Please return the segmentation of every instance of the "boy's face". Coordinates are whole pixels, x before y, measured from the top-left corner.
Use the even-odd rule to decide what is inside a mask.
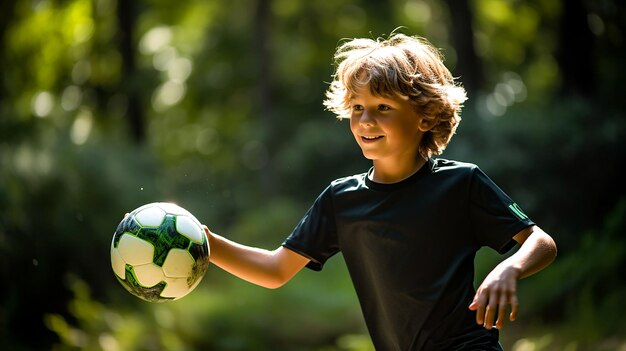
[[[423,133],[419,127],[421,119],[409,101],[398,96],[393,98],[372,95],[367,85],[358,90],[351,100],[350,109],[351,107],[350,128],[365,157],[374,161],[374,167],[378,163],[382,165],[403,165],[416,162],[419,144]]]

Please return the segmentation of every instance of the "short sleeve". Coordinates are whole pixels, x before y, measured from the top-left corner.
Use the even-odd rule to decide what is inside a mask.
[[[490,247],[502,254],[510,250],[516,244],[512,237],[525,228],[535,224],[509,196],[502,191],[483,171],[476,167],[473,170],[470,188],[470,212],[471,216],[472,230],[480,245]]]
[[[319,196],[282,245],[287,248],[298,253],[311,260],[307,265],[308,268],[318,271],[322,269],[325,262],[339,251],[339,247],[338,242],[331,195],[331,188],[329,185]]]

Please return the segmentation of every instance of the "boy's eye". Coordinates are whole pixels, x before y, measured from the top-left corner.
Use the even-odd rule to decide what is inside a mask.
[[[356,104],[358,105],[353,105],[352,108],[354,111],[361,111],[363,110],[363,106],[361,105]]]
[[[387,111],[391,109],[391,107],[390,106],[381,104],[381,105],[378,106],[378,110],[381,111]]]

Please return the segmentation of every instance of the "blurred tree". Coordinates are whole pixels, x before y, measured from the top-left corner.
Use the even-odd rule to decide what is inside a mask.
[[[119,50],[122,62],[121,75],[127,84],[121,84],[120,88],[122,88],[126,96],[127,106],[126,114],[131,134],[131,140],[137,143],[142,143],[146,137],[144,110],[145,102],[141,98],[139,93],[141,89],[138,72],[136,64],[137,44],[134,36],[137,24],[138,7],[142,5],[140,1],[118,1],[117,6],[118,40]]]
[[[458,59],[456,63],[456,67],[453,73],[460,78],[469,95],[472,96],[480,91],[484,82],[482,65],[477,56],[474,44],[475,40],[474,36],[473,21],[473,16],[469,2],[465,1],[461,1],[445,0],[449,10],[451,20],[450,22],[452,45],[457,52]]]
[[[274,169],[274,161],[276,134],[274,130],[275,125],[273,108],[274,100],[272,93],[274,89],[273,84],[273,78],[271,44],[271,27],[272,17],[270,0],[257,0],[253,29],[254,33],[252,46],[258,75],[257,80],[257,99],[256,104],[259,108],[255,109],[259,120],[259,130],[262,144],[266,145],[265,150],[262,154],[256,155],[257,161],[262,162],[261,169],[262,186],[265,196],[270,196],[277,191],[277,187],[282,183]],[[264,160],[258,160],[258,158],[264,158]]]
[[[589,13],[585,5],[586,1],[580,0],[573,1],[564,1],[561,17],[559,30],[559,47],[557,52],[557,56],[563,79],[561,86],[561,90],[564,95],[573,95],[591,98],[595,91],[595,81],[597,76],[593,59],[593,54],[596,49],[595,38],[590,29],[588,21]]]
[[[14,9],[16,5],[17,1],[2,1],[0,4],[0,48],[6,48],[6,32],[10,27],[12,23],[12,19],[14,16]],[[5,80],[7,76],[5,73],[3,68],[7,65],[1,64],[6,62],[6,53],[0,56],[0,76]],[[5,90],[8,86],[4,80],[0,86],[0,99],[9,96]]]

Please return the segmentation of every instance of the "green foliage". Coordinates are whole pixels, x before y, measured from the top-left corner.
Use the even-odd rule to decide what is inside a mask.
[[[589,347],[607,335],[624,335],[626,328],[615,309],[626,292],[623,280],[614,272],[621,272],[626,266],[626,243],[622,234],[626,231],[626,198],[623,198],[606,218],[605,224],[599,229],[584,233],[581,241],[575,252],[561,258],[542,275],[537,276],[536,283],[531,292],[529,287],[523,292],[528,295],[529,312],[549,321],[556,317],[542,312],[558,301],[563,305],[560,310],[550,309],[560,317],[573,322],[565,324],[560,328],[565,335],[575,335],[578,342]],[[557,285],[547,283],[555,280],[561,283]]]
[[[111,276],[108,253],[104,248],[109,246],[113,231],[125,212],[148,200],[139,189],[138,179],[148,179],[149,157],[140,157],[131,149],[112,153],[113,147],[106,150],[91,148],[75,149],[65,140],[44,148],[29,144],[13,147],[5,145],[2,149],[4,166],[0,172],[0,178],[5,185],[0,192],[0,208],[4,214],[0,223],[0,258],[4,287],[0,293],[3,300],[12,302],[2,307],[1,322],[7,328],[0,328],[1,337],[5,340],[29,340],[26,335],[21,335],[22,325],[29,325],[28,332],[42,334],[41,311],[63,311],[67,289],[60,283],[67,272],[90,277],[89,283],[96,291],[103,292],[105,286],[110,286],[111,280],[101,278]],[[117,162],[122,159],[126,160],[128,168]],[[37,342],[46,342],[47,338],[39,338]],[[15,335],[17,339],[11,339],[8,335]]]
[[[582,232],[597,228],[623,195],[623,191],[614,185],[622,182],[617,167],[626,157],[626,152],[620,145],[626,134],[626,121],[623,112],[607,106],[598,107],[582,99],[574,98],[561,98],[558,103],[535,105],[524,103],[512,107],[505,116],[485,118],[474,115],[465,116],[448,151],[449,155],[478,163],[538,224],[555,236],[562,252],[568,252],[571,247],[578,245]]]
[[[128,308],[96,301],[91,295],[88,285],[83,281],[71,275],[65,280],[73,294],[68,306],[69,318],[57,313],[49,313],[44,316],[45,325],[58,335],[59,341],[54,345],[53,350],[190,350],[205,349],[228,350],[269,350],[282,349],[305,350],[371,350],[371,344],[366,336],[340,336],[350,331],[363,331],[360,313],[355,305],[355,296],[345,284],[345,277],[321,283],[306,274],[279,291],[269,291],[241,282],[226,282],[216,289],[215,281],[220,276],[214,276],[183,300],[161,304],[140,303]],[[347,273],[340,264],[330,264],[328,270],[331,275],[342,276]],[[307,317],[295,323],[294,311]],[[326,291],[330,296],[320,296],[320,288]],[[337,347],[333,346],[337,338]]]
[[[619,349],[618,345],[626,345],[626,341],[621,337],[626,331],[626,327],[618,310],[626,290],[626,286],[617,272],[623,271],[626,266],[626,243],[622,234],[626,231],[626,198],[622,198],[608,215],[603,226],[599,229],[584,233],[580,244],[574,251],[558,257],[552,265],[540,273],[519,283],[519,295],[520,307],[519,320],[505,328],[512,329],[511,335],[516,335],[522,330],[526,331],[518,341],[504,333],[505,345],[509,344],[515,349],[525,350],[528,346],[535,350],[571,349],[576,350],[608,350]],[[500,259],[493,251],[486,250],[481,252],[477,259],[478,269],[477,284]],[[546,331],[548,325],[550,332]]]

